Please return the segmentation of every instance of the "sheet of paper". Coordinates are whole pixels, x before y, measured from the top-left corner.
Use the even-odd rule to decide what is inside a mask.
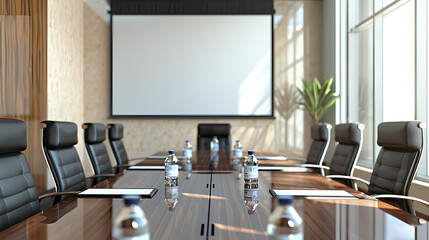
[[[164,170],[165,168],[165,166],[131,166],[127,169],[132,170]]]
[[[287,158],[283,156],[257,156],[255,157],[259,160],[287,160]]]
[[[275,171],[292,172],[312,172],[312,170],[304,167],[296,167],[278,166],[259,166],[259,170],[264,171]]]
[[[165,166],[132,166],[128,167],[128,170],[164,170],[165,168]],[[182,166],[179,166],[179,169],[182,169]]]
[[[273,192],[278,196],[291,195],[295,197],[296,198],[358,198],[353,195],[343,190],[300,190],[280,189],[273,189]]]
[[[153,156],[148,156],[147,159],[165,159],[169,156],[163,155],[151,155]],[[183,159],[183,156],[177,156],[176,154],[176,158],[181,159]]]
[[[78,195],[83,196],[83,195],[88,196],[99,196],[97,195],[104,196],[116,196],[129,195],[133,195],[150,196],[150,195],[154,190],[153,188],[139,189],[113,189],[95,188],[91,188],[93,189],[88,189],[78,194]]]

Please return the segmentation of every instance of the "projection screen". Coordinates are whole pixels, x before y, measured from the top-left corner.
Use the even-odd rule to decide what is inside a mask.
[[[260,15],[112,15],[112,58],[111,111],[112,117],[260,117],[273,117],[272,40],[272,14]]]

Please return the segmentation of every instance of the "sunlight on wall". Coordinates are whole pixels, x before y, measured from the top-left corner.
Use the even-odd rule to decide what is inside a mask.
[[[281,2],[275,2],[276,13],[275,18],[275,58],[274,62],[275,66],[275,106],[276,122],[275,127],[277,147],[275,151],[287,154],[289,156],[297,156],[304,157],[307,153],[310,141],[309,130],[311,123],[308,115],[303,108],[296,105],[299,98],[296,87],[302,88],[301,78],[308,79],[320,76],[321,72],[321,60],[317,61],[321,56],[321,43],[312,41],[312,39],[321,39],[321,31],[313,31],[320,24],[321,18],[321,3],[314,1],[299,2],[289,1],[283,1]]]

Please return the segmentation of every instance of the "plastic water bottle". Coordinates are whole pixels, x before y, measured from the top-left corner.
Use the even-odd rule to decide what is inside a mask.
[[[139,205],[140,200],[140,196],[124,196],[124,200],[125,208],[121,212],[118,217],[115,221],[113,230],[112,235],[115,239],[128,240],[150,240],[150,235],[148,223],[142,210]]]
[[[241,178],[242,172],[242,163],[241,158],[233,158],[233,166],[235,178],[238,180]]]
[[[219,161],[219,152],[217,151],[212,151],[210,157],[211,162],[210,165],[215,169],[217,168]]]
[[[253,215],[255,212],[257,205],[258,207],[259,201],[258,192],[258,188],[252,189],[246,189],[245,187],[244,192],[244,198],[245,204],[248,210],[248,214]]]
[[[293,202],[293,196],[281,196],[278,200],[278,204],[277,206],[269,217],[268,222],[267,228],[267,232],[271,239],[289,239],[300,240],[304,239],[303,236],[303,226],[302,219],[292,204]]]
[[[192,173],[192,163],[190,159],[186,158],[184,158],[182,162],[182,168],[185,173],[185,178],[188,179],[191,177]]]
[[[249,157],[245,159],[244,166],[244,176],[245,188],[253,189],[258,188],[258,161],[256,157],[255,156],[255,151],[249,149],[248,153]]]
[[[241,143],[240,144],[240,140],[236,140],[236,143],[234,144],[233,153],[233,158],[241,158],[242,156],[242,149],[243,147]]]
[[[179,200],[179,189],[178,185],[173,186],[165,187],[165,198],[164,200],[168,207],[169,207],[169,211],[173,211]]]
[[[219,150],[219,141],[217,137],[218,136],[214,136],[210,144],[210,150],[213,152],[218,152]]]
[[[178,168],[178,160],[175,155],[175,151],[173,150],[171,150],[167,152],[169,154],[165,161],[165,186],[177,186],[178,182],[179,173]]]
[[[191,141],[186,140],[184,145],[182,149],[183,151],[183,155],[184,159],[191,159],[192,157],[192,146],[190,142]]]

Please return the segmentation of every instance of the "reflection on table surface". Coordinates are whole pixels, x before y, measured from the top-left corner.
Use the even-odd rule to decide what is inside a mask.
[[[140,204],[148,220],[152,239],[236,239],[268,239],[266,228],[268,217],[277,204],[269,192],[271,188],[310,189],[342,189],[358,196],[360,193],[341,184],[327,179],[316,173],[295,173],[275,171],[259,171],[258,189],[246,189],[241,171],[242,167],[220,153],[217,166],[221,170],[206,168],[202,163],[209,165],[211,156],[206,154],[199,154],[196,160],[192,159],[192,171],[184,167],[180,172],[177,187],[167,189],[164,185],[164,172],[159,170],[125,170],[116,176],[100,183],[96,187],[120,188],[129,187],[158,188],[158,193],[151,199],[144,199]],[[304,238],[309,239],[426,239],[428,231],[427,224],[421,224],[421,219],[383,202],[364,199],[325,199],[313,200],[296,199],[293,204],[304,220]],[[70,198],[65,201],[42,213],[35,216],[0,233],[0,239],[111,239],[112,223],[123,207],[122,199],[98,198]]]

